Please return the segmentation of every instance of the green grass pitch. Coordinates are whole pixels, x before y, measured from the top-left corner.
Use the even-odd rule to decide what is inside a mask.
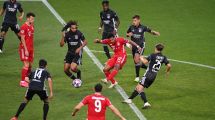
[[[215,66],[215,40],[214,30],[215,24],[215,8],[215,0],[167,0],[163,1],[159,0],[111,0],[110,5],[119,15],[121,22],[119,34],[125,37],[125,33],[131,21],[132,15],[137,14],[141,15],[143,24],[147,25],[161,33],[161,37],[156,37],[146,34],[147,45],[145,55],[152,53],[155,44],[162,41],[166,46],[164,53],[170,58]],[[165,79],[164,72],[164,67],[160,72],[155,83],[145,91],[152,106],[149,110],[141,110],[148,120],[215,120],[215,105],[214,107],[215,95],[214,93],[215,89],[215,70],[202,67],[179,63],[175,62],[171,62],[173,68],[169,77]],[[48,117],[49,120],[85,120],[86,116],[86,107],[79,112],[76,117],[71,118],[71,113],[74,106],[81,101],[83,97],[93,92],[92,88],[100,79],[104,77],[102,73],[88,56],[84,53],[82,70],[84,83],[82,87],[78,89],[71,87],[71,80],[66,77],[63,72],[63,61],[67,48],[59,48],[59,42],[61,35],[60,31],[62,26],[50,12],[46,6],[41,2],[22,2],[25,12],[32,11],[36,13],[35,34],[35,57],[34,68],[37,67],[39,58],[44,58],[48,60],[48,69],[52,75],[54,80],[54,98],[50,105],[50,109]],[[18,86],[20,78],[20,70],[23,64],[19,61],[18,48],[19,42],[13,33],[9,31],[6,38],[5,47],[5,53],[0,55],[0,120],[9,120],[15,113],[20,103],[23,99],[25,93],[25,89]],[[62,17],[67,21],[71,19],[78,20],[79,24],[79,28],[85,35],[88,41],[88,47],[92,50],[102,51],[102,46],[93,44],[93,40],[101,36],[97,32],[99,21],[99,13],[101,9],[100,0],[48,0],[51,4]],[[128,56],[127,63],[123,69],[116,78],[124,89],[129,96],[137,84],[133,82],[134,76],[134,65],[131,56]],[[128,105],[120,103],[123,99],[114,89],[110,90],[104,85],[104,95],[109,97],[113,104],[118,107],[124,116],[129,120],[138,120],[138,119]],[[42,103],[36,95],[20,116],[20,120],[38,120],[42,119]],[[103,64],[106,60],[105,55],[101,53],[94,53]],[[141,108],[143,103],[138,96],[134,101],[138,108]],[[112,120],[117,119],[108,109],[107,116],[107,120]],[[1,0],[0,7],[4,3]],[[128,49],[127,53],[132,53]],[[143,69],[140,74],[144,74]],[[2,16],[0,21],[2,23]]]

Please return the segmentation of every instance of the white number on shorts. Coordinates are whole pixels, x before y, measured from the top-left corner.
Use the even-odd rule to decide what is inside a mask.
[[[36,70],[35,74],[34,75],[35,80],[36,78],[40,79],[42,74],[43,70]]]
[[[95,104],[94,102],[95,108],[95,112],[100,112],[102,108],[101,103],[101,101],[99,100],[95,100]]]

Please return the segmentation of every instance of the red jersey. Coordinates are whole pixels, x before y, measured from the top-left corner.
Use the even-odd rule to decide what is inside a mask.
[[[91,94],[93,95],[89,95],[85,97],[82,101],[82,102],[84,105],[88,105],[88,120],[105,120],[105,116],[106,108],[107,107],[111,105],[112,105],[109,99],[101,95],[95,94]]]
[[[29,25],[26,23],[22,25],[20,31],[20,35],[24,35],[25,37],[25,42],[28,50],[33,50],[34,46],[33,44],[34,32],[34,26],[33,25]],[[23,47],[22,41],[20,44],[20,47]]]
[[[115,38],[115,43],[112,43],[110,39],[106,39],[102,40],[102,44],[106,44],[110,46],[113,50],[114,51],[114,55],[119,55],[126,54],[125,45],[127,42],[128,44],[128,40],[123,39],[125,38],[117,37],[119,38]]]

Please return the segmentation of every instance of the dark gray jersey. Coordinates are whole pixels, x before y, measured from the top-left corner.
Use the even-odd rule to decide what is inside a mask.
[[[51,78],[51,77],[50,73],[46,70],[41,68],[37,68],[36,70],[31,72],[28,77],[29,77],[30,81],[29,85],[29,89],[33,90],[37,90],[41,91],[42,90],[46,90],[45,85],[45,81],[49,79],[47,78]]]
[[[75,53],[76,49],[78,49],[82,44],[82,43],[85,39],[84,35],[82,34],[84,33],[82,33],[78,30],[75,32],[70,31],[66,33],[65,38],[64,37],[65,43],[69,44],[68,45],[68,52],[76,54]]]
[[[119,19],[117,15],[113,10],[109,9],[106,11],[101,11],[100,14],[100,18],[104,26],[104,32],[113,32],[114,30],[114,24],[113,20],[116,21],[120,20]]]
[[[144,33],[147,32],[151,32],[151,29],[146,26],[140,24],[137,28],[136,26],[132,25],[128,28],[127,33],[133,32],[132,33],[134,34],[131,36],[131,40],[135,42],[137,44],[142,47],[144,42],[145,42],[145,40]]]
[[[155,79],[156,76],[158,71],[159,71],[163,63],[164,64],[166,65],[170,63],[169,62],[166,56],[162,55],[162,53],[154,53],[150,55],[146,58],[149,62],[149,65],[144,76],[149,78],[150,79]]]
[[[20,3],[18,2],[13,3],[9,1],[5,1],[3,5],[3,9],[5,10],[4,22],[7,23],[13,24],[17,24],[17,16],[16,18],[17,11],[22,12],[23,12],[23,10]]]

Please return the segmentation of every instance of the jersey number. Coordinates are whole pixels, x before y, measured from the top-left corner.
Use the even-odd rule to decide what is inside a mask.
[[[160,70],[161,66],[161,61],[160,60],[156,60],[156,64],[153,65],[153,71],[158,72]]]
[[[42,74],[43,70],[36,70],[35,74],[34,75],[35,80],[36,78],[40,79]]]
[[[99,100],[95,100],[95,104],[94,102],[95,108],[95,112],[100,112],[102,108],[101,101]]]

